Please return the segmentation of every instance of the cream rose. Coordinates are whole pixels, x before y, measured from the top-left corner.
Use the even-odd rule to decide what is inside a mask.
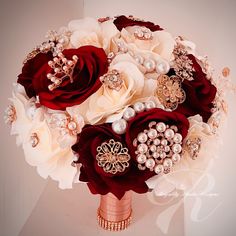
[[[87,45],[90,45],[102,48],[107,52],[109,52],[110,44],[111,40],[115,35],[119,34],[119,32],[111,20],[106,21],[102,23],[100,23],[96,20],[92,18],[87,17],[87,18],[76,20],[71,21],[68,25],[68,29],[72,32],[72,34],[70,38],[70,42],[72,47],[76,48]]]

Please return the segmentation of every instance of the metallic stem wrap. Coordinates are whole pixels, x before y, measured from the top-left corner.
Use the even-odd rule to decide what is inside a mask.
[[[121,200],[117,199],[112,193],[109,193],[105,195],[101,195],[100,204],[99,208],[98,209],[98,222],[101,227],[106,230],[114,231],[118,231],[126,229],[129,225],[131,220],[131,215],[132,211],[131,206],[131,202],[132,198],[131,191],[127,191]]]

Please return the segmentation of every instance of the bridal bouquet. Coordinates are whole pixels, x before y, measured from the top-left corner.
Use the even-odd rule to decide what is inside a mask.
[[[72,183],[85,182],[92,193],[104,195],[111,192],[117,199],[121,199],[129,189],[139,193],[145,193],[151,189],[159,192],[157,181],[164,177],[166,183],[171,182],[176,189],[188,189],[198,177],[194,171],[206,169],[217,145],[218,132],[227,111],[227,107],[224,99],[225,79],[213,76],[213,70],[206,57],[198,55],[195,44],[181,36],[175,37],[156,24],[132,17],[119,16],[114,18],[107,17],[98,19],[87,18],[73,21],[56,31],[49,31],[44,42],[32,50],[23,62],[23,68],[13,89],[12,104],[6,109],[6,122],[11,124],[11,133],[17,136],[17,144],[23,147],[26,161],[37,168],[38,173],[44,178],[50,177],[58,182],[61,189],[72,188]]]

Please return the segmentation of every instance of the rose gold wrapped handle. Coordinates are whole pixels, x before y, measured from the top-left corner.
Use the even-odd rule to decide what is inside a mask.
[[[131,200],[132,198],[131,191],[127,191],[121,200],[117,199],[113,194],[109,193],[105,195],[101,195],[100,204],[99,208],[98,209],[98,222],[101,227],[106,230],[115,231],[123,230],[127,228],[129,226],[131,219],[131,211],[132,213],[131,204]]]

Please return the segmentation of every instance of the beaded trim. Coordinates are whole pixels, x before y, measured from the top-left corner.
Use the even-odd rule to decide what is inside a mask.
[[[130,215],[127,219],[120,221],[116,222],[114,221],[110,221],[103,218],[100,214],[100,208],[98,208],[97,214],[97,218],[99,226],[106,230],[113,231],[120,231],[125,229],[130,225],[132,217],[132,210],[130,214]]]

